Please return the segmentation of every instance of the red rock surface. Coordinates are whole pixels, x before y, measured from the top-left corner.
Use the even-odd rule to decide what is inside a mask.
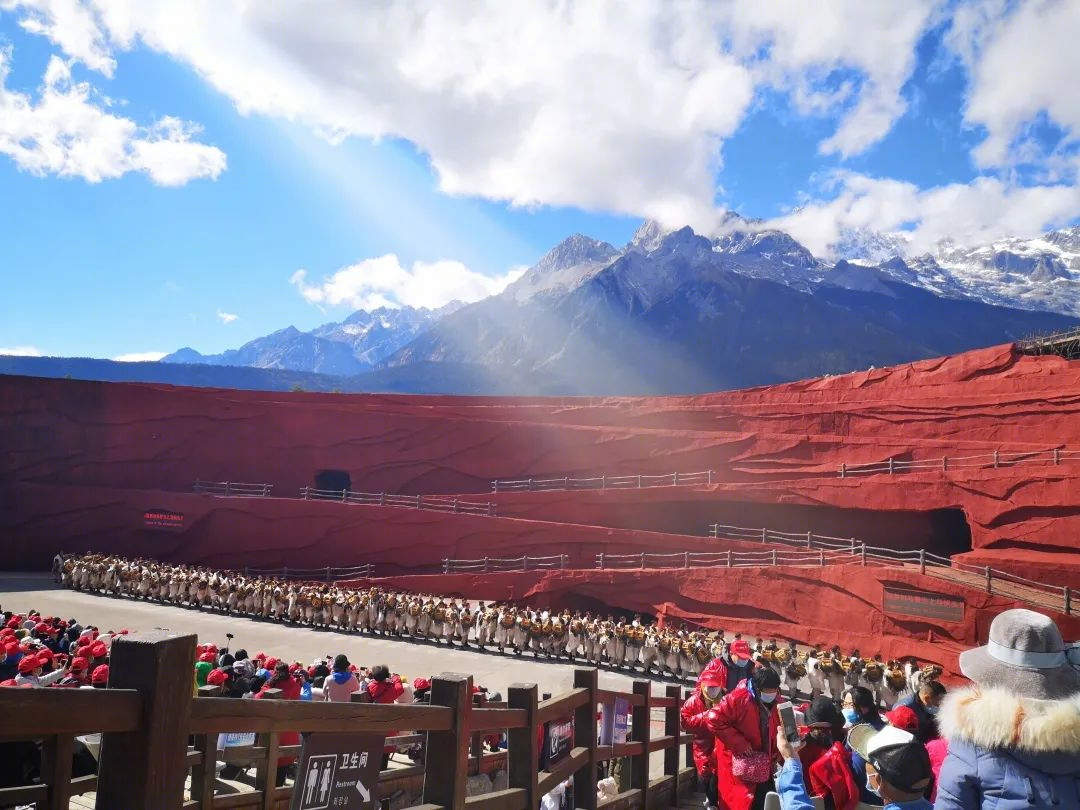
[[[218,564],[345,566],[374,560],[383,572],[427,570],[442,556],[482,557],[565,553],[587,566],[598,551],[706,549],[705,528],[711,521],[844,537],[888,547],[970,552],[972,560],[1058,584],[1080,583],[1080,461],[840,478],[839,465],[1080,447],[1080,365],[1055,357],[1024,357],[1008,345],[952,357],[784,385],[691,397],[515,398],[275,393],[0,376],[0,527],[7,539],[0,560],[5,567],[37,565],[57,550],[91,547]],[[295,498],[322,468],[346,470],[356,491],[410,493],[471,493],[473,500],[494,500],[500,517],[492,518],[299,501]],[[713,486],[628,490],[490,494],[490,479],[691,472],[714,469]],[[690,574],[666,573],[631,581],[654,592],[635,605],[672,603],[672,610],[721,617],[720,592],[698,598],[671,586],[668,600],[659,599],[664,579],[681,582]],[[213,499],[189,494],[195,479],[273,484],[272,499]],[[142,513],[153,506],[185,513],[185,527],[179,534],[143,527]],[[835,588],[814,574],[798,586],[835,612]],[[587,579],[597,593],[626,604],[636,597]],[[789,610],[777,622],[801,621]],[[905,624],[897,633],[923,632]]]

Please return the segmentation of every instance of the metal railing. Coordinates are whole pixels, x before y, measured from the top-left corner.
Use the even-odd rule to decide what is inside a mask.
[[[510,558],[495,558],[487,557],[473,560],[463,559],[442,559],[443,569],[444,574],[457,573],[505,572],[544,570],[559,570],[567,568],[568,559],[567,555],[531,556],[525,556]]]
[[[277,578],[285,580],[291,579],[303,581],[310,581],[321,580],[327,582],[346,579],[371,578],[375,576],[375,570],[374,565],[370,563],[356,566],[344,567],[299,568],[286,566],[278,568],[260,568],[244,567],[241,572],[248,577],[253,576]]]
[[[752,528],[712,524],[708,531],[708,537],[790,546],[800,550],[806,561],[799,563],[781,561],[789,553],[783,551],[761,552],[774,555],[757,565],[810,565],[812,556],[818,555],[819,565],[858,562],[910,568],[918,567],[919,572],[967,585],[977,585],[989,593],[996,593],[1044,607],[1050,607],[1068,615],[1073,612],[1073,590],[1068,586],[1051,585],[987,566],[978,566],[934,554],[924,549],[906,551],[866,545],[853,539],[819,535],[812,533],[780,532],[765,528]],[[715,556],[725,557],[726,552]],[[737,555],[745,552],[730,552]]]
[[[266,483],[247,483],[224,481],[206,481],[196,480],[194,484],[194,493],[227,497],[268,497],[272,491],[273,485]]]
[[[303,487],[299,493],[304,500],[326,500],[352,504],[372,505],[487,516],[492,517],[496,515],[494,503],[468,501],[454,496],[432,495],[404,495],[384,493],[367,493],[344,490],[324,490],[311,487]]]

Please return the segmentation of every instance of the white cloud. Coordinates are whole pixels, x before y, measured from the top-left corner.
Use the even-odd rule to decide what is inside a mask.
[[[0,48],[0,154],[6,154],[22,169],[37,175],[57,175],[63,177],[79,177],[91,183],[116,178],[130,172],[142,172],[160,186],[177,186],[200,177],[216,178],[225,168],[226,156],[220,149],[192,140],[199,127],[172,117],[165,117],[145,126],[107,111],[108,101],[96,99],[89,83],[72,81],[70,63],[54,56],[49,60],[37,98],[6,88],[13,51]]]
[[[914,65],[914,45],[932,18],[936,0],[739,1],[734,3],[641,1],[632,3],[520,2],[345,4],[324,0],[301,3],[177,3],[172,0],[85,0],[89,16],[59,18],[47,0],[6,0],[33,11],[37,27],[69,55],[98,66],[103,42],[113,51],[143,44],[189,65],[246,114],[257,113],[304,123],[334,140],[352,136],[405,138],[428,155],[443,192],[504,200],[516,205],[566,205],[653,217],[672,224],[708,225],[713,219],[722,142],[737,130],[760,86],[792,93],[801,109],[841,115],[837,131],[821,145],[825,151],[854,155],[882,137],[905,107],[899,91]],[[849,70],[852,79],[839,91],[827,84],[831,71]],[[100,26],[92,36],[83,29],[88,18]]]
[[[1080,3],[1063,0],[1056,2],[1039,1],[1015,4],[996,0],[990,3],[967,3],[955,11],[948,41],[970,72],[970,88],[964,112],[966,122],[986,127],[986,137],[973,152],[979,167],[1002,167],[1018,162],[1031,162],[1033,142],[1029,137],[1029,125],[1042,114],[1066,131],[1066,140],[1075,146],[1080,135],[1080,84],[1076,78],[1080,71],[1080,48],[1076,48],[1076,35],[1080,28]]]
[[[79,0],[0,0],[0,11],[21,11],[19,23],[26,32],[45,36],[59,46],[63,51],[92,69],[111,77],[116,67],[109,45],[92,8]]]
[[[794,212],[767,224],[787,231],[817,255],[827,256],[846,228],[867,228],[881,230],[900,230],[910,236],[910,252],[932,251],[940,240],[951,239],[962,245],[982,244],[1005,236],[1030,236],[1050,228],[1068,224],[1080,211],[1080,188],[1068,185],[1018,186],[996,178],[980,177],[968,184],[951,184],[921,190],[911,183],[853,173],[839,173],[831,178],[834,193],[830,198],[810,201]]]
[[[238,315],[233,313],[225,312],[221,310],[217,310],[216,315],[221,322],[226,325],[238,320]]]
[[[109,358],[114,361],[125,362],[155,362],[160,360],[168,353],[166,352],[148,351],[150,352],[142,352],[126,353]]]
[[[20,346],[0,348],[0,356],[14,356],[37,357],[42,356],[42,352],[36,347],[28,345]]]
[[[437,308],[455,300],[472,302],[500,292],[524,273],[525,267],[514,267],[502,276],[490,277],[474,271],[457,261],[414,262],[411,267],[404,267],[395,254],[388,254],[380,257],[367,259],[341,269],[316,284],[308,284],[306,270],[297,270],[289,280],[309,303],[333,307],[347,305],[355,309],[374,309],[382,306],[393,307],[407,306]]]

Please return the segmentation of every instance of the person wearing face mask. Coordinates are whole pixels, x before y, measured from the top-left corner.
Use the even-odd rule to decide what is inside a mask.
[[[936,717],[939,708],[946,694],[946,688],[938,680],[924,680],[919,687],[918,691],[897,702],[893,709],[906,706],[911,709],[918,720],[919,728],[916,737],[924,744],[938,737],[939,734]]]
[[[862,723],[868,723],[878,731],[886,725],[886,721],[881,715],[875,702],[873,694],[867,687],[856,686],[848,689],[843,695],[842,711],[846,725],[850,727]]]
[[[699,676],[697,687],[684,703],[680,713],[683,729],[689,731],[687,724],[694,717],[710,709],[723,695],[726,682],[726,669],[722,661],[718,658],[710,662]],[[692,749],[695,767],[705,796],[704,802],[706,810],[718,810],[721,806],[718,791],[714,745],[714,736],[707,732],[693,733]]]
[[[725,694],[733,691],[740,682],[750,677],[754,669],[755,665],[752,659],[752,653],[749,643],[741,638],[737,638],[728,647],[720,659],[725,671],[724,690]]]
[[[843,742],[845,734],[843,717],[831,699],[820,695],[810,704],[805,713],[806,733],[798,754],[807,786],[813,795],[822,796],[827,810],[854,810],[859,801],[860,791],[852,770],[852,762]]]
[[[750,676],[717,702],[712,708],[684,721],[687,730],[695,734],[709,733],[713,736],[719,799],[730,810],[762,810],[766,796],[773,786],[772,774],[777,754],[775,739],[780,722],[775,703],[780,691],[780,677],[772,668],[758,667]]]
[[[880,713],[874,702],[872,693],[864,687],[853,687],[844,694],[844,717],[853,727],[865,724],[876,730],[880,730],[888,724],[886,720]],[[865,805],[880,806],[881,802],[880,797],[874,795],[867,789],[865,763],[859,754],[848,746],[851,762],[853,776],[860,790],[860,799]]]

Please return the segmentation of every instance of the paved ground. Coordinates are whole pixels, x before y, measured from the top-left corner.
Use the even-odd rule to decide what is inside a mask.
[[[51,575],[0,573],[0,609],[24,612],[29,609],[95,624],[103,630],[126,628],[134,632],[161,628],[196,633],[202,643],[225,644],[227,631],[233,633],[232,649],[245,648],[252,656],[259,650],[276,657],[307,662],[324,655],[344,652],[355,664],[371,666],[382,663],[411,680],[443,672],[472,673],[475,682],[506,695],[506,688],[513,683],[537,683],[541,691],[558,695],[572,687],[574,665],[535,660],[528,653],[518,657],[448,648],[428,643],[388,639],[282,625],[275,622],[230,617],[215,613],[72,591],[53,584]],[[630,691],[633,677],[601,669],[598,679],[602,688]],[[662,694],[669,681],[654,680],[653,693]]]

